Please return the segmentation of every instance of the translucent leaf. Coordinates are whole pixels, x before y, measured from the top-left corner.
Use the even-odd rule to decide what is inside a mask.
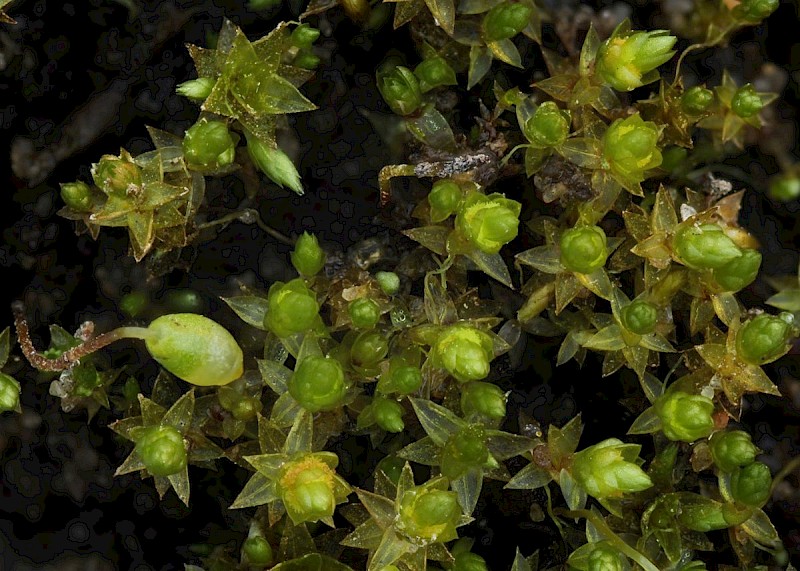
[[[472,89],[488,72],[491,66],[492,58],[491,52],[488,48],[480,46],[472,46],[470,50],[470,60],[468,74],[468,80],[467,89]]]
[[[566,469],[562,469],[559,475],[559,485],[565,500],[570,510],[578,510],[584,507],[587,500],[587,495],[585,489],[576,482],[572,476]]]
[[[374,550],[379,545],[384,531],[372,520],[368,520],[358,525],[355,530],[341,541],[342,546],[351,547]]]
[[[578,446],[583,427],[579,414],[570,420],[562,429],[551,425],[548,429],[547,439],[548,445],[551,455],[556,463],[567,456],[575,452]]]
[[[167,476],[167,479],[176,493],[179,499],[187,506],[189,505],[190,487],[190,482],[188,476],[188,465],[185,465],[182,470],[177,473]],[[159,478],[155,478],[158,484]]]
[[[558,247],[554,246],[542,246],[524,251],[515,256],[517,263],[531,266],[545,273],[552,274],[556,274],[565,271],[560,261],[560,253]]]
[[[658,333],[650,333],[652,334],[645,335],[641,337],[640,344],[647,349],[660,352],[675,352],[674,348],[668,340]]]
[[[273,571],[354,571],[351,567],[332,558],[318,553],[311,553],[294,559],[280,563],[275,566],[270,568]]]
[[[423,438],[410,444],[399,450],[396,454],[400,458],[425,465],[434,466],[438,465],[441,448],[429,437],[423,437]]]
[[[301,410],[297,415],[284,445],[284,452],[287,456],[299,453],[308,452],[312,451],[313,429],[313,416],[307,411]]]
[[[498,431],[487,431],[486,440],[486,444],[491,454],[496,460],[501,461],[520,455],[531,450],[538,442],[525,436]]]
[[[512,566],[511,571],[536,571],[531,566],[527,559],[523,557],[518,548],[517,548],[514,560]]]
[[[447,324],[456,321],[458,317],[454,303],[443,286],[439,276],[427,272],[424,279],[424,300],[423,305],[427,319],[430,323],[437,324]]]
[[[722,322],[729,326],[741,316],[740,304],[732,292],[723,292],[712,296],[712,302],[715,312]]]
[[[786,289],[768,298],[765,303],[782,310],[793,312],[800,312],[800,289]]]
[[[261,360],[257,359],[259,370],[264,381],[273,391],[279,395],[287,394],[288,388],[288,383],[293,373],[291,369],[272,361],[266,360]]]
[[[278,427],[284,428],[292,426],[293,423],[298,414],[300,414],[303,409],[291,395],[287,392],[280,396],[274,404],[270,414],[270,420],[275,423]]]
[[[406,118],[406,126],[409,132],[417,139],[421,142],[435,149],[453,151],[456,147],[455,139],[449,123],[439,111],[431,105],[423,107],[423,111],[420,115]]]
[[[582,345],[586,348],[599,351],[613,351],[620,350],[627,346],[622,338],[620,326],[615,324],[604,328],[596,333]]]
[[[456,492],[459,504],[462,508],[464,514],[469,515],[473,512],[477,504],[481,491],[483,479],[483,470],[478,468],[472,468],[451,482],[451,489]]]
[[[356,493],[360,501],[369,513],[372,518],[380,528],[386,528],[391,526],[394,520],[396,515],[395,511],[394,500],[364,490],[356,489]]]
[[[548,158],[551,154],[551,149],[541,149],[530,146],[527,146],[525,150],[525,155],[524,160],[526,176],[530,177],[540,170],[546,158]],[[551,202],[556,199],[547,192],[545,197],[544,195],[542,199],[546,202]]]
[[[117,469],[114,474],[115,477],[137,471],[144,470],[145,466],[137,453],[132,452]]]
[[[545,470],[532,463],[527,465],[521,470],[514,475],[511,479],[504,487],[510,489],[536,489],[545,486],[552,480],[552,476]]]
[[[651,215],[652,223],[652,228],[654,232],[662,232],[666,234],[671,234],[679,223],[672,198],[669,190],[662,185],[657,192]]]
[[[288,520],[284,527],[277,558],[280,560],[287,560],[301,557],[316,551],[316,547],[306,524],[292,525]]]
[[[424,399],[410,398],[411,402],[414,408],[416,414],[423,428],[436,445],[441,447],[445,445],[450,436],[458,432],[467,425],[461,418],[459,418],[451,411],[442,406],[436,404],[429,400]]]
[[[514,289],[510,274],[506,265],[502,257],[499,253],[493,254],[489,254],[476,249],[466,254],[475,264],[482,271],[490,277],[498,281],[507,287]]]
[[[194,388],[179,398],[165,414],[161,422],[162,425],[171,425],[178,429],[181,433],[185,433],[191,424],[194,408],[195,401],[194,394]]]
[[[7,362],[10,350],[10,330],[7,326],[0,334],[0,368],[4,366]]]
[[[577,137],[568,139],[564,143],[560,149],[561,154],[568,160],[577,166],[590,169],[598,169],[602,167],[602,148],[599,140],[592,138],[581,138]]]
[[[451,229],[445,226],[427,226],[402,231],[405,235],[432,251],[442,256],[447,256],[447,237],[450,233]]]
[[[262,297],[250,295],[237,296],[226,298],[220,298],[246,323],[261,330],[265,330],[264,321],[267,311],[268,306],[267,299]]]
[[[266,478],[263,474],[257,471],[248,481],[242,490],[230,506],[230,509],[236,509],[259,506],[270,503],[278,498],[275,488],[275,482]]]
[[[631,426],[627,433],[628,435],[649,434],[659,431],[662,426],[661,420],[653,407],[648,407],[643,413],[638,416]]]
[[[613,287],[607,273],[604,268],[600,268],[589,274],[574,274],[579,282],[593,293],[603,299],[610,300],[613,294]]]
[[[454,0],[424,0],[427,6],[439,26],[443,29],[450,35],[454,34],[455,16],[455,7]]]
[[[522,65],[520,53],[511,39],[504,39],[496,41],[490,42],[486,45],[491,51],[495,58],[515,67],[521,68]]]
[[[663,394],[664,390],[663,385],[659,379],[650,373],[645,373],[640,379],[640,384],[646,397],[650,403],[653,403],[655,399]]]

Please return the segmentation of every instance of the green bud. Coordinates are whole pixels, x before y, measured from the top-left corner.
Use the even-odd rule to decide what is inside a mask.
[[[658,79],[655,69],[672,58],[675,52],[672,48],[678,39],[670,34],[668,30],[656,30],[654,31],[631,31],[620,33],[616,31],[599,47],[595,63],[595,71],[602,81],[619,91],[630,91]]]
[[[431,211],[431,221],[437,223],[446,219],[457,210],[462,199],[463,195],[460,186],[452,180],[446,179],[440,179],[435,182],[427,198]]]
[[[686,529],[694,531],[705,532],[715,530],[726,529],[732,526],[737,525],[748,519],[751,514],[750,509],[742,510],[732,504],[724,504],[711,500],[694,502],[690,501],[681,503],[675,510],[679,524]]]
[[[758,23],[773,13],[779,5],[779,0],[743,0],[733,8],[732,12],[735,18],[741,21],[753,24]]]
[[[274,556],[272,548],[268,541],[264,537],[258,536],[254,536],[246,539],[242,547],[242,555],[243,563],[253,566],[260,567],[266,567],[272,563]]]
[[[332,467],[313,454],[308,454],[298,459],[287,463],[282,467],[280,477],[277,484],[277,491],[286,508],[288,515],[295,525],[305,522],[312,522],[332,516],[337,502],[336,492],[334,484],[335,474]]]
[[[295,247],[290,256],[292,264],[298,272],[305,277],[310,277],[317,274],[324,266],[326,259],[325,253],[319,245],[317,237],[304,231],[298,238],[295,244]]]
[[[681,95],[681,107],[684,112],[689,115],[694,116],[700,115],[707,111],[711,105],[714,99],[714,95],[712,91],[702,86],[697,85],[688,89]]]
[[[754,462],[758,451],[749,434],[740,430],[735,430],[731,431],[721,431],[714,434],[710,440],[709,444],[714,464],[723,472],[733,472],[736,468],[748,465]]]
[[[657,398],[654,404],[655,411],[662,423],[662,429],[666,437],[674,441],[682,441],[690,443],[710,435],[714,427],[712,415],[714,408],[713,400],[701,395],[695,395],[679,391],[671,391]]]
[[[712,273],[714,280],[724,291],[737,292],[751,284],[757,276],[759,271],[762,259],[760,252],[752,249],[742,250],[742,255],[732,260],[720,268],[713,270]]]
[[[348,306],[348,313],[354,327],[361,329],[372,329],[378,323],[381,314],[380,310],[380,306],[377,301],[369,298],[359,298],[350,302]]]
[[[662,162],[662,156],[658,148],[658,141],[661,129],[655,123],[642,120],[638,113],[627,118],[614,121],[606,131],[603,137],[603,155],[613,173],[627,178],[644,179],[644,172],[660,166]]]
[[[319,306],[317,302],[315,293],[306,286],[302,279],[298,278],[285,283],[277,282],[271,286],[268,296],[268,309],[265,319],[265,328],[282,338],[312,329],[319,320]]]
[[[60,194],[62,199],[67,206],[73,210],[79,212],[88,212],[92,210],[93,203],[91,189],[85,182],[75,181],[77,182],[65,183],[60,184]]]
[[[630,567],[625,557],[615,548],[610,544],[604,541],[598,543],[596,548],[592,550],[588,557],[588,564],[587,571],[627,571]]]
[[[608,257],[607,239],[604,230],[597,226],[580,226],[566,230],[560,237],[560,260],[563,266],[569,271],[584,274],[589,274],[603,267]]]
[[[140,315],[146,308],[149,302],[147,294],[141,291],[134,291],[123,296],[119,304],[120,309],[127,315],[134,318]]]
[[[479,380],[488,376],[490,369],[490,362],[494,356],[492,339],[490,335],[478,329],[465,325],[452,325],[440,336],[433,347],[433,354],[438,363],[456,379],[461,382]]]
[[[784,354],[788,348],[788,344],[792,331],[793,317],[791,313],[785,312],[777,316],[766,314],[758,315],[742,325],[736,335],[736,351],[739,358],[748,363],[755,365],[761,365],[775,360]]]
[[[217,81],[207,77],[201,77],[196,79],[187,81],[182,83],[177,86],[176,91],[179,95],[186,97],[196,103],[202,103],[211,93]]]
[[[732,473],[730,482],[731,488],[731,494],[736,501],[749,506],[760,507],[764,505],[770,497],[772,481],[772,477],[769,467],[760,462],[751,462],[753,463],[737,469]]]
[[[435,489],[422,485],[404,493],[400,500],[399,517],[396,525],[405,535],[414,541],[435,542],[443,543],[456,538],[457,534],[455,528],[459,521],[461,512],[455,492]]]
[[[755,90],[752,84],[746,84],[737,89],[731,101],[731,110],[738,116],[744,118],[749,118],[758,114],[763,107],[763,103],[761,97]]]
[[[312,27],[308,24],[301,24],[294,29],[291,35],[291,40],[292,44],[298,47],[309,47],[320,37],[320,31],[317,29]]]
[[[527,27],[530,22],[532,11],[531,7],[525,4],[508,2],[504,2],[495,6],[484,16],[482,24],[483,36],[487,42],[492,42],[511,38],[515,36]]]
[[[457,85],[457,79],[454,71],[444,58],[436,56],[424,60],[415,68],[414,74],[419,81],[419,86],[422,94],[436,87],[448,85]]]
[[[422,383],[422,373],[419,367],[415,366],[400,366],[398,367],[390,368],[388,383],[385,385],[389,392],[396,392],[402,395],[410,394],[418,390]]]
[[[673,172],[685,164],[688,154],[687,149],[676,145],[674,145],[665,149],[662,155],[662,161],[660,168],[668,172]]]
[[[627,444],[615,438],[610,438],[576,453],[574,457],[572,468],[572,475],[581,486],[592,496],[598,499],[619,497],[626,493],[641,491],[652,486],[652,482],[645,472],[639,467],[640,461],[638,457],[640,446],[632,444]]]
[[[224,121],[214,121],[203,118],[187,130],[182,145],[184,156],[190,167],[198,167],[204,170],[216,170],[230,165],[234,161],[236,143],[231,135],[227,125]]]
[[[388,295],[394,295],[400,290],[400,278],[396,273],[387,271],[378,271],[374,276],[382,290],[382,291]]]
[[[147,349],[156,361],[169,372],[190,383],[200,386],[225,385],[240,377],[243,372],[243,353],[237,342],[227,330],[212,320],[201,315],[188,313],[164,315],[156,319],[148,326],[145,341]]]
[[[263,142],[248,131],[245,131],[248,153],[255,166],[260,170],[273,182],[282,188],[287,187],[299,195],[304,193],[299,173],[290,158],[280,148],[271,146]]]
[[[569,134],[570,128],[570,119],[568,114],[560,109],[554,102],[548,101],[541,104],[526,122],[524,128],[524,134],[530,142],[542,147],[554,147],[564,142]]]
[[[319,57],[310,51],[302,50],[297,54],[292,62],[294,66],[309,70],[313,70],[317,68],[321,61]]]
[[[402,116],[407,116],[416,112],[422,104],[422,95],[417,77],[407,68],[402,66],[395,66],[387,71],[377,73],[377,85],[380,93],[393,112]]]
[[[491,383],[481,382],[471,382],[463,385],[461,392],[461,405],[462,411],[466,417],[474,412],[492,419],[500,419],[506,416],[506,395],[499,387]]]
[[[718,224],[682,224],[678,229],[673,237],[672,244],[674,252],[682,263],[693,269],[714,269],[721,268],[742,255],[742,251]]]
[[[241,421],[247,421],[255,418],[257,414],[262,408],[259,398],[246,396],[237,401],[230,410],[234,418]]]
[[[357,337],[352,346],[350,352],[351,360],[354,366],[359,367],[369,368],[373,367],[386,357],[389,347],[388,339],[383,333],[375,331],[367,331],[362,333]]]
[[[167,477],[184,470],[187,465],[188,457],[183,436],[176,427],[165,425],[146,427],[136,440],[135,450],[149,473],[155,476]]]
[[[622,324],[628,330],[638,335],[645,335],[653,332],[657,323],[658,317],[658,310],[656,306],[644,300],[636,300],[621,309],[620,315]]]
[[[786,202],[800,198],[800,179],[796,176],[790,176],[786,175],[775,180],[770,184],[769,191],[770,195],[773,199]]]
[[[95,184],[107,195],[125,196],[130,192],[134,192],[141,184],[141,168],[126,157],[122,158],[111,155],[104,155],[98,163],[93,164],[91,172]]]
[[[451,480],[456,479],[472,468],[480,468],[486,465],[490,458],[483,431],[478,427],[468,427],[454,434],[450,437],[441,451],[440,460],[441,474]]]
[[[453,564],[452,571],[488,571],[488,567],[484,558],[477,554],[468,551],[455,554],[455,560]]]
[[[20,383],[12,377],[4,373],[0,372],[0,413],[11,411],[18,411],[19,409]]]
[[[396,401],[380,397],[375,397],[372,404],[375,421],[379,427],[388,432],[393,433],[403,432],[404,424],[402,417],[404,411],[402,406]]]
[[[502,194],[496,193],[487,196],[479,192],[473,192],[467,196],[459,208],[456,218],[456,225],[467,239],[471,243],[481,251],[488,254],[497,254],[502,247],[517,236],[521,209],[521,203],[505,198]]]
[[[336,359],[319,356],[308,356],[297,365],[288,383],[288,390],[292,397],[304,408],[312,413],[337,408],[342,402],[347,393],[347,385],[342,365]]]

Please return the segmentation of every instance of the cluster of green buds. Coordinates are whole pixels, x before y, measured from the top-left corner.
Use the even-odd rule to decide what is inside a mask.
[[[270,288],[268,295],[268,307],[263,326],[278,337],[282,338],[317,328],[321,323],[319,316],[319,305],[317,301],[315,292],[309,288],[300,277],[285,283],[276,281]]]
[[[490,362],[494,357],[492,336],[470,325],[452,325],[439,335],[432,349],[432,354],[436,364],[442,367],[458,381],[463,382],[481,380],[488,376],[490,369]]]
[[[442,474],[452,481],[458,478],[473,468],[491,468],[499,466],[491,456],[486,443],[486,436],[480,425],[471,425],[452,434],[442,449],[439,461]]]
[[[488,196],[476,191],[469,194],[460,205],[456,218],[456,226],[469,242],[481,251],[488,254],[497,254],[502,247],[517,236],[520,215],[522,204],[514,200],[505,198],[503,194],[495,193]]]
[[[89,185],[80,181],[60,184],[60,196],[66,206],[77,212],[90,212],[93,210],[95,203],[94,193]]]
[[[607,40],[599,47],[595,63],[595,71],[602,81],[619,91],[629,91],[657,80],[659,76],[656,69],[671,58],[675,52],[672,48],[678,39],[666,30],[642,31],[631,31],[626,21],[617,28]]]
[[[661,421],[661,426],[665,436],[671,440],[677,441],[692,442],[710,435],[714,428],[713,412],[715,403],[709,398],[702,395],[691,394],[678,390],[672,390],[657,398],[653,404],[655,412]]]
[[[459,505],[456,493],[448,490],[448,480],[443,477],[439,477],[406,491],[399,499],[398,506],[398,519],[396,525],[399,531],[414,543],[423,544],[434,542],[444,543],[457,538],[456,528],[461,519],[462,511]]]
[[[313,413],[333,409],[341,405],[348,391],[348,383],[341,363],[335,358],[313,355],[309,355],[298,363],[288,383],[288,390],[292,397],[305,409]]]
[[[760,314],[743,324],[736,333],[735,347],[737,356],[742,360],[752,365],[762,365],[773,361],[785,354],[789,349],[789,342],[794,332],[794,315],[788,312],[783,312],[777,316],[766,314]]]
[[[402,66],[395,66],[378,72],[377,79],[377,86],[382,96],[393,112],[402,116],[408,116],[413,114],[422,106],[422,92],[417,78],[411,70]]]
[[[711,90],[699,85],[697,85],[685,90],[681,97],[681,108],[687,115],[694,116],[698,116],[708,111],[714,100],[714,94]]]
[[[295,247],[290,256],[292,264],[301,276],[308,278],[313,276],[320,272],[325,264],[326,256],[319,244],[316,236],[307,232],[303,232],[298,238],[295,244]]]
[[[733,16],[737,19],[741,21],[753,24],[758,23],[773,13],[777,8],[779,4],[779,0],[743,0],[735,5],[732,10]]]
[[[755,461],[741,467],[737,468],[731,473],[730,484],[731,495],[735,501],[746,506],[761,507],[766,503],[771,494],[772,478],[771,472],[768,466],[761,462]]]
[[[414,70],[414,74],[418,80],[420,92],[425,93],[437,87],[456,85],[457,83],[455,72],[445,59],[439,56],[434,56],[424,59]]]
[[[755,116],[763,109],[764,103],[752,84],[745,84],[736,90],[730,103],[732,111],[738,116],[745,119]]]
[[[618,498],[625,494],[645,490],[652,486],[652,481],[640,466],[642,462],[638,457],[641,446],[634,444],[627,444],[615,438],[610,438],[578,452],[574,455],[571,473],[575,480],[592,496],[599,500]]]
[[[375,395],[369,405],[363,409],[358,418],[357,424],[359,428],[363,428],[375,424],[387,432],[394,433],[398,433],[403,431],[405,427],[403,419],[404,410],[401,404],[395,400],[379,395]]]
[[[186,97],[196,103],[202,103],[211,93],[216,81],[208,77],[199,77],[199,78],[187,81],[180,84],[176,87],[176,92],[180,95]]]
[[[604,266],[609,254],[606,233],[598,226],[578,226],[567,230],[561,235],[559,244],[561,264],[569,271],[584,274],[590,274]]]
[[[241,559],[244,564],[253,567],[265,567],[270,565],[273,561],[274,557],[274,553],[271,545],[263,535],[251,535],[243,542],[241,551],[242,555]]]
[[[358,329],[362,329],[366,330],[374,328],[380,319],[381,313],[381,309],[378,302],[368,297],[361,297],[350,302],[348,306],[348,314],[354,327]]]
[[[289,188],[301,196],[304,192],[301,180],[296,167],[290,157],[275,144],[271,145],[263,141],[248,131],[245,131],[248,154],[255,166],[276,184],[283,188]]]
[[[573,551],[568,560],[569,565],[571,569],[583,571],[628,571],[632,568],[626,557],[610,542],[606,540],[586,544]]]
[[[647,335],[654,331],[658,321],[659,311],[655,305],[643,299],[637,299],[626,305],[620,309],[620,321],[623,327],[636,335]]]
[[[91,174],[96,186],[109,196],[123,197],[137,193],[142,181],[141,169],[134,161],[132,156],[123,150],[119,157],[111,155],[103,155],[99,161],[92,165]],[[78,190],[77,194],[81,194]]]
[[[784,202],[788,202],[800,198],[800,177],[792,173],[785,173],[771,181],[769,189],[769,193],[772,198]]]
[[[237,138],[230,132],[226,121],[212,120],[202,117],[186,131],[182,145],[184,158],[189,168],[202,172],[216,172],[232,164],[234,160]]]
[[[320,61],[319,57],[314,54],[312,50],[312,44],[317,41],[320,35],[320,31],[307,24],[301,24],[294,29],[290,37],[290,41],[295,49],[292,64],[298,67],[310,70],[314,69],[319,65]]]
[[[546,101],[537,107],[535,112],[525,122],[523,126],[523,133],[530,143],[538,148],[547,148],[560,146],[569,136],[571,119],[569,113],[559,108],[554,101]]]
[[[151,475],[164,477],[179,473],[186,468],[188,460],[187,447],[182,434],[176,427],[167,425],[157,425],[142,428],[134,437],[135,445],[135,452],[139,457],[147,470]]]
[[[731,473],[738,468],[753,463],[758,452],[758,448],[753,444],[751,436],[746,432],[738,430],[720,431],[713,434],[709,442],[709,446],[713,461],[716,467],[723,472]]]
[[[421,352],[418,350],[410,349],[401,354],[390,357],[388,367],[381,373],[376,389],[378,393],[386,395],[391,394],[408,395],[417,391],[422,384],[423,379],[419,363]]]
[[[482,23],[482,34],[485,42],[495,42],[512,38],[524,30],[529,24],[533,9],[530,5],[520,2],[506,1],[496,5],[484,15]]]
[[[383,332],[375,330],[370,330],[362,332],[355,337],[350,348],[350,363],[353,368],[362,375],[368,377],[373,377],[378,375],[378,367],[382,360],[387,356],[389,349],[389,340]]]
[[[344,502],[350,490],[348,486],[335,471],[339,458],[331,452],[318,452],[301,454],[282,465],[278,476],[276,490],[292,522],[296,525],[306,522],[313,522],[332,517],[337,504]]]
[[[494,420],[498,420],[504,418],[506,413],[506,405],[507,395],[495,384],[477,381],[464,383],[461,388],[461,400],[460,398],[461,409],[465,417],[469,418],[472,415],[477,414]]]
[[[431,222],[437,223],[445,220],[457,211],[463,199],[463,191],[458,183],[449,179],[440,179],[434,183],[428,195],[427,199],[430,209]]]
[[[11,411],[20,411],[20,383],[10,376],[4,373],[0,373],[0,413]]]
[[[662,156],[658,146],[658,142],[662,128],[650,121],[644,121],[638,113],[624,119],[618,119],[609,126],[602,139],[602,148],[603,158],[610,172],[627,188],[633,185],[638,185],[646,176],[646,172],[659,166],[662,162]]]

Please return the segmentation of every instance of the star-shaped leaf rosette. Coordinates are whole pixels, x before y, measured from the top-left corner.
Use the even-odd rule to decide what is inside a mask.
[[[262,418],[259,419],[259,443],[264,453],[243,457],[257,471],[248,482],[231,507],[241,508],[268,504],[270,526],[287,514],[294,525],[320,521],[334,528],[333,514],[337,505],[343,503],[351,492],[351,488],[335,471],[339,461],[336,453],[323,451],[313,452],[313,416],[305,410],[297,415],[287,436],[282,440],[282,433],[276,425]]]
[[[110,426],[114,431],[135,443],[134,450],[115,472],[117,476],[140,470],[143,477],[153,476],[160,498],[172,487],[180,499],[188,506],[190,487],[188,472],[188,463],[197,463],[204,466],[223,455],[223,451],[192,425],[195,401],[194,388],[180,397],[168,409],[140,394],[139,399],[141,415],[120,420]]]
[[[463,514],[455,492],[449,489],[448,479],[442,476],[433,478],[417,487],[410,465],[406,462],[395,484],[381,469],[376,473],[374,493],[365,490],[355,489],[363,508],[347,516],[357,525],[356,529],[341,542],[345,546],[366,549],[370,551],[367,571],[378,571],[395,568],[406,571],[426,569],[428,560],[452,563],[453,557],[444,544],[458,537],[457,528],[471,522],[472,518]]]
[[[521,454],[530,449],[534,442],[529,438],[488,428],[481,424],[468,422],[446,408],[428,400],[411,398],[411,402],[422,426],[428,435],[398,451],[397,455],[401,458],[425,465],[438,467],[442,475],[449,479],[452,490],[456,492],[460,506],[466,514],[471,514],[477,503],[485,476],[506,480],[510,477],[500,462]]]

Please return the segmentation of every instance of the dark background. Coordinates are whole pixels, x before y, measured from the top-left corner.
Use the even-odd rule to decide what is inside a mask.
[[[170,307],[170,292],[189,290],[197,294],[198,307],[233,328],[237,322],[217,299],[236,292],[240,284],[262,287],[291,275],[284,246],[252,226],[237,222],[204,237],[184,257],[192,272],[177,269],[153,280],[127,256],[127,236],[119,229],[103,229],[98,240],[74,234],[72,223],[59,217],[58,182],[90,179],[89,166],[105,153],[117,154],[121,145],[135,154],[151,149],[145,124],[180,134],[193,123],[199,109],[174,94],[176,84],[196,76],[184,43],[204,44],[219,29],[224,13],[254,39],[271,30],[278,19],[297,19],[299,5],[255,14],[243,8],[243,2],[140,2],[136,14],[114,1],[64,2],[31,0],[14,2],[8,11],[19,24],[0,26],[0,99],[3,239],[0,254],[5,300],[25,299],[38,346],[47,344],[47,324],[58,323],[70,331],[89,318],[104,332],[127,319],[118,307],[122,295],[143,290],[157,307]],[[192,507],[184,507],[171,492],[160,502],[152,485],[131,475],[113,479],[113,473],[132,448],[105,427],[115,419],[103,410],[87,425],[85,412],[62,413],[57,398],[47,395],[49,379],[33,373],[25,363],[12,359],[4,370],[21,380],[24,414],[0,416],[0,569],[179,569],[192,558],[189,545],[208,541],[238,549],[250,510],[227,510],[248,474],[221,461],[218,473],[192,468]],[[373,86],[375,69],[389,46],[416,63],[407,30],[363,32],[336,9],[312,20],[324,31],[316,49],[322,60],[317,77],[302,90],[321,109],[292,118],[286,146],[296,156],[307,192],[302,198],[268,184],[258,205],[263,219],[287,236],[313,229],[330,251],[345,250],[392,222],[392,214],[377,207],[377,172],[384,164],[398,161],[397,149],[380,138],[362,111],[388,112]],[[620,403],[628,396],[613,377],[598,382],[597,359],[590,358],[582,371],[571,364],[554,370],[555,340],[531,339],[520,367],[499,381],[512,392],[508,428],[514,429],[519,410],[543,423],[562,424],[581,409],[592,442],[625,432],[634,416]],[[764,59],[785,71],[784,101],[771,110],[780,137],[795,137],[800,43],[794,44],[798,20],[794,3],[786,2],[762,29],[739,32],[730,48],[692,57],[691,65],[701,80],[717,85],[723,65],[739,80],[752,80]],[[798,203],[780,204],[765,197],[766,176],[776,173],[775,161],[755,150],[727,162],[735,186],[750,189],[745,200],[744,221],[763,243],[765,275],[793,274],[797,268]],[[543,498],[528,492],[500,493],[500,485],[487,485],[475,521],[467,531],[493,569],[507,569],[517,544],[527,554],[556,540],[552,526],[530,520],[529,505]],[[743,420],[774,472],[800,449],[800,365],[796,352],[768,369],[786,398],[751,397]],[[800,544],[798,476],[794,473],[777,491],[767,510],[795,558]],[[337,444],[345,478],[362,486],[376,459],[365,438]],[[238,205],[244,192],[235,180],[209,183],[208,219]],[[47,151],[63,146],[65,125],[78,121],[96,133],[67,158],[48,164]],[[106,352],[116,366],[136,366],[147,358],[130,343]],[[661,3],[641,3],[630,11],[640,27],[659,25]],[[742,294],[746,304],[757,305],[773,292],[762,279]],[[498,190],[519,199],[533,184],[517,178]],[[468,112],[477,115],[477,96],[460,92]],[[528,84],[531,74],[504,70],[510,79]],[[596,7],[625,12],[625,4],[593,3]],[[142,385],[156,369],[145,362]],[[732,554],[722,553],[718,559],[732,564]],[[9,310],[0,327],[12,324]]]

